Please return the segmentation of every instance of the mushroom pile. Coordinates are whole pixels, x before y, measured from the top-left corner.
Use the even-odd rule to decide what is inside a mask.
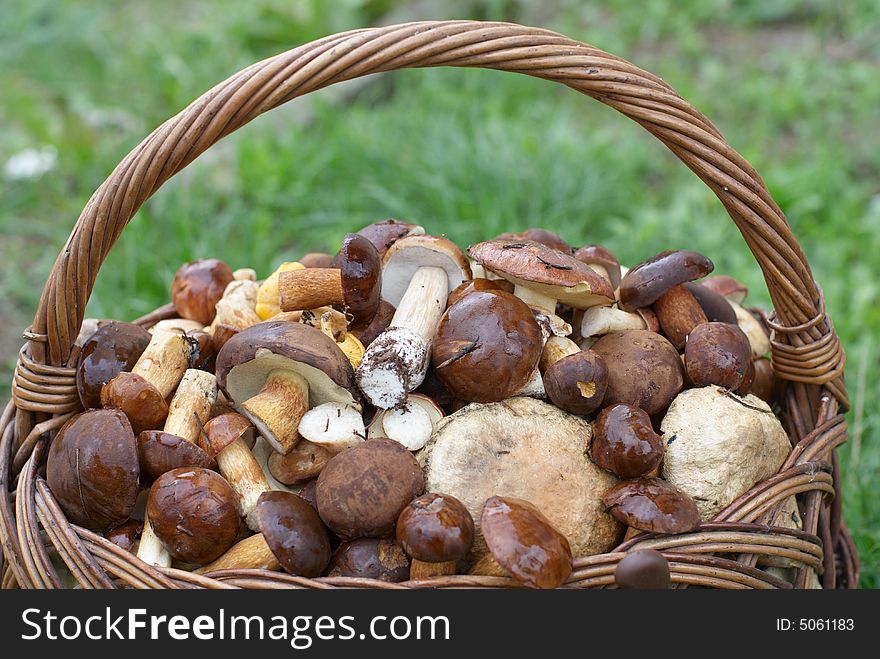
[[[83,408],[53,438],[46,465],[47,484],[71,522],[95,530],[148,564],[209,573],[254,567],[308,577],[355,577],[397,582],[467,574],[506,577],[530,588],[556,588],[571,576],[573,558],[607,552],[635,533],[676,534],[693,531],[782,465],[791,447],[773,408],[782,396],[768,357],[770,346],[763,314],[742,308],[747,289],[730,277],[714,275],[710,259],[692,251],[666,251],[627,269],[603,246],[572,247],[556,234],[540,229],[499,236],[465,250],[415,224],[386,219],[345,237],[337,254],[309,253],[258,280],[257,273],[209,258],[182,265],[170,286],[175,314],[148,328],[114,320],[85,322],[76,381]],[[669,587],[669,567],[658,552],[638,552],[618,568],[619,587]]]

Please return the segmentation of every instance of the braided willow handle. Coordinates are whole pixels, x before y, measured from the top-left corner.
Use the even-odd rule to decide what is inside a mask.
[[[132,216],[162,184],[223,137],[240,128],[259,115],[297,97],[341,81],[373,73],[405,68],[445,66],[479,67],[516,72],[559,82],[622,112],[658,138],[713,190],[734,220],[763,271],[776,312],[770,323],[774,331],[774,366],[784,379],[813,385],[824,384],[846,406],[842,380],[843,354],[806,259],[761,178],[743,157],[730,147],[713,125],[660,78],[599,49],[546,30],[505,23],[448,21],[414,23],[357,30],[326,37],[254,64],[216,86],[159,127],[129,153],[91,197],[49,276],[29,335],[29,356],[37,363],[58,367],[67,365],[100,265]]]

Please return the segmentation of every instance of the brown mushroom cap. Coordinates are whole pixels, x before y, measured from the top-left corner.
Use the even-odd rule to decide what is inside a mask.
[[[472,278],[469,262],[456,244],[444,237],[427,235],[410,235],[397,241],[388,249],[383,258],[382,285],[381,297],[394,305],[398,306],[412,279],[415,272],[422,267],[435,267],[446,271],[448,283],[447,292],[451,292],[464,281]]]
[[[451,306],[463,297],[475,291],[498,290],[510,293],[514,290],[513,284],[505,279],[487,279],[478,277],[473,279],[466,281],[461,284],[449,294],[447,301],[447,307]]]
[[[318,477],[317,490],[317,504],[319,513],[325,524],[344,541],[362,537],[384,537],[392,534],[398,517],[403,508],[424,489],[424,476],[414,456],[399,443],[389,439],[373,439],[338,454],[331,459]]]
[[[215,367],[215,360],[218,350],[213,336],[201,329],[187,331],[186,335],[192,347],[192,352],[191,363],[193,368],[210,372],[213,372]]]
[[[181,317],[197,321],[205,325],[209,324],[214,318],[216,311],[215,307],[222,297],[227,285],[234,280],[233,272],[226,263],[216,259],[200,259],[181,266],[176,273],[172,284],[171,298],[176,310]]]
[[[295,447],[287,454],[281,454],[275,451],[269,454],[267,462],[267,467],[272,476],[282,484],[291,485],[314,479],[318,476],[334,454],[323,447],[301,438]]]
[[[330,254],[322,252],[310,252],[305,254],[300,258],[297,261],[306,268],[334,268],[334,256]]]
[[[139,434],[137,440],[141,469],[153,479],[157,478],[168,471],[181,467],[194,467],[211,468],[213,461],[212,457],[198,446],[174,434],[156,430],[146,430]]]
[[[607,492],[603,499],[604,504],[609,507],[611,514],[629,526],[639,530],[665,534],[676,534],[690,532],[700,525],[700,516],[695,503],[692,498],[660,478],[639,478],[621,482]]]
[[[706,317],[709,322],[723,322],[733,324],[737,324],[736,314],[727,300],[716,292],[700,283],[692,282],[687,282],[684,286],[694,297],[702,309]]]
[[[132,552],[142,533],[143,529],[143,522],[138,520],[130,520],[120,525],[108,530],[104,533],[104,537],[108,540],[126,551]]]
[[[593,424],[594,433],[591,448],[591,456],[596,464],[622,478],[632,478],[645,475],[658,468],[664,453],[664,445],[662,439],[654,432],[650,417],[642,409],[624,404],[618,404],[604,408]]]
[[[147,506],[147,513],[154,532],[171,556],[186,563],[205,564],[215,560],[234,544],[239,533],[240,521],[236,507],[236,495],[227,481],[216,472],[196,467],[183,467],[166,472],[155,481],[150,490]]]
[[[488,290],[472,292],[448,308],[441,318],[432,349],[432,361],[436,375],[452,396],[468,401],[489,402],[498,401],[514,395],[529,381],[540,359],[542,346],[541,330],[530,308],[521,300],[509,293]]]
[[[652,549],[644,549],[627,553],[617,564],[614,575],[616,585],[623,589],[671,589],[671,580],[669,563],[661,553]]]
[[[139,470],[137,446],[129,421],[121,411],[110,409],[84,412],[67,421],[52,442],[47,458],[46,477],[50,489],[70,521],[90,529],[101,530],[127,521],[134,510],[139,490]]]
[[[699,284],[724,297],[732,300],[738,304],[742,304],[747,296],[748,292],[748,288],[737,280],[727,275],[721,274],[709,276]]]
[[[410,235],[423,235],[425,232],[424,228],[418,225],[409,223],[394,219],[388,219],[383,221],[374,223],[362,228],[357,233],[362,236],[366,237],[376,248],[380,255],[384,255],[391,246],[398,240]]]
[[[610,283],[586,264],[569,255],[533,241],[511,241],[495,239],[477,244],[468,249],[469,255],[487,269],[518,285],[531,289],[574,308],[586,308],[599,305],[609,305],[615,300]]]
[[[595,244],[583,246],[574,252],[573,257],[589,265],[597,265],[602,267],[608,274],[612,288],[616,290],[620,283],[621,277],[621,267],[619,262],[612,252],[601,245]]]
[[[716,385],[732,390],[738,390],[746,381],[749,375],[754,376],[750,345],[747,337],[738,326],[726,323],[712,322],[697,326],[689,335],[684,353],[687,374],[694,387]]]
[[[218,387],[233,401],[240,403],[259,393],[269,373],[277,369],[293,370],[309,382],[309,407],[328,402],[336,402],[358,406],[360,398],[355,385],[353,371],[349,360],[332,339],[313,327],[300,323],[285,321],[267,321],[241,331],[229,340],[217,356],[216,369]]]
[[[573,250],[572,246],[560,236],[553,232],[540,228],[530,228],[522,232],[504,233],[498,235],[497,239],[512,241],[519,241],[526,240],[540,243],[565,254],[572,254]]]
[[[765,358],[754,360],[754,366],[755,374],[752,385],[750,388],[750,393],[767,402],[771,403],[781,398],[779,387],[781,380],[776,378],[771,361]]]
[[[674,286],[706,276],[714,269],[713,263],[707,257],[692,251],[680,250],[678,251],[665,251],[633,267],[621,280],[619,290],[619,307],[627,311],[653,304],[662,294]]]
[[[430,563],[439,563],[457,560],[467,555],[473,544],[475,531],[473,518],[465,506],[456,498],[448,495],[428,493],[416,498],[405,507],[398,518],[396,528],[397,543],[408,555],[417,560]]]
[[[151,336],[143,327],[134,324],[117,321],[110,321],[101,325],[83,345],[78,359],[77,370],[77,389],[84,409],[98,408],[101,404],[101,389],[108,382],[122,372],[131,370],[149,343]]]
[[[591,349],[602,357],[611,366],[608,370],[608,384],[604,400],[605,405],[626,403],[640,408],[651,416],[666,409],[683,387],[683,369],[678,353],[669,341],[660,335],[647,330],[633,330],[607,334],[598,340]]]
[[[565,582],[571,572],[572,553],[568,541],[534,505],[521,499],[494,496],[486,501],[481,516],[480,524],[484,538],[495,560],[519,582],[531,588],[555,588]]]
[[[105,385],[101,391],[101,405],[105,408],[111,408],[121,410],[128,418],[134,432],[139,433],[144,430],[161,428],[168,414],[168,404],[158,390],[149,382],[139,375],[128,372],[122,372]]]
[[[209,457],[214,458],[235,441],[251,431],[253,427],[250,421],[243,415],[233,412],[229,412],[213,417],[204,427],[205,433],[199,435],[199,444]]]
[[[608,369],[603,358],[592,350],[585,350],[563,357],[549,366],[543,374],[543,383],[547,396],[557,407],[574,414],[585,415],[594,412],[602,403],[608,385]]]
[[[362,538],[342,543],[334,553],[324,575],[334,577],[338,576],[374,579],[387,582],[396,583],[408,580],[410,562],[408,557],[398,545],[390,539]]]
[[[259,527],[269,547],[285,571],[291,574],[307,577],[315,577],[321,574],[329,562],[331,555],[331,549],[327,532],[314,508],[302,498],[292,492],[268,491],[260,495],[257,503],[256,512]]]
[[[395,307],[383,299],[380,299],[377,309],[372,319],[365,327],[357,328],[351,328],[351,332],[361,343],[366,348],[383,332],[387,329],[396,311]]]
[[[366,327],[374,317],[379,307],[381,287],[382,259],[372,242],[360,234],[347,234],[335,259],[337,266],[340,270],[346,311],[352,315],[351,326],[356,327]]]

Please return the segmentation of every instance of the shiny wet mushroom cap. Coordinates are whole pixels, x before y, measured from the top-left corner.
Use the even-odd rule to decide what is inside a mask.
[[[52,442],[48,455],[46,467],[47,484],[69,520],[78,525],[95,530],[103,530],[126,522],[134,510],[139,490],[139,469],[137,445],[128,419],[119,410],[92,410],[75,416],[64,425]]]
[[[709,287],[697,282],[687,282],[684,286],[694,297],[702,309],[706,317],[709,322],[723,322],[733,324],[737,324],[737,319],[733,308],[727,300]]]
[[[384,256],[385,252],[399,239],[412,235],[425,235],[425,230],[422,226],[394,219],[388,219],[383,221],[374,223],[360,229],[357,233],[371,241],[380,254]]]
[[[713,263],[706,257],[694,251],[678,250],[680,251],[665,251],[633,267],[621,280],[619,288],[619,304],[621,309],[628,311],[653,304],[661,295],[675,286],[706,276],[714,269]]]
[[[658,469],[664,453],[664,444],[661,438],[654,432],[650,417],[641,409],[625,404],[616,404],[603,409],[593,424],[594,433],[590,451],[591,456],[596,464],[622,478],[633,478],[646,475]]]
[[[700,525],[700,515],[692,498],[660,478],[639,478],[621,482],[606,493],[603,500],[612,514],[630,527],[644,531],[666,534],[677,534],[690,532]]]
[[[617,564],[614,575],[615,583],[620,589],[667,589],[671,588],[670,566],[666,558],[658,551],[651,549],[644,549],[627,553]]]
[[[557,407],[574,414],[585,415],[593,413],[602,403],[607,388],[608,378],[608,368],[603,358],[597,353],[591,350],[577,352],[557,360],[546,369],[543,375],[543,384],[548,397]]]
[[[271,491],[262,493],[257,504],[256,513],[260,529],[267,544],[285,571],[291,574],[307,577],[315,577],[321,574],[329,562],[331,555],[331,549],[327,532],[314,508],[306,501],[294,493],[277,491]]]
[[[726,323],[712,322],[697,326],[689,335],[684,353],[686,372],[694,387],[716,385],[732,390],[738,390],[745,382],[753,368],[751,348],[747,337],[738,326]]]
[[[454,397],[469,401],[486,402],[499,401],[514,395],[529,381],[540,359],[542,344],[541,330],[528,306],[512,294],[499,291],[474,291],[448,308],[441,319],[432,351],[432,361],[437,377]]]
[[[197,445],[172,433],[155,430],[147,430],[140,433],[137,439],[140,462],[142,470],[151,478],[155,479],[168,471],[181,467],[197,467],[210,468],[214,463],[213,458]]]
[[[361,538],[355,540],[344,542],[336,549],[325,572],[325,576],[334,577],[338,576],[373,579],[394,583],[405,581],[409,578],[410,562],[406,554],[393,540],[385,538]]]
[[[183,318],[195,320],[204,325],[210,324],[216,313],[215,307],[222,297],[227,285],[234,280],[233,272],[228,265],[218,259],[202,259],[182,265],[176,273],[172,284],[171,299],[178,314]]]
[[[494,496],[488,499],[483,507],[480,522],[483,535],[493,557],[515,580],[528,587],[545,589],[559,587],[569,576],[572,569],[572,554],[568,541],[535,506],[524,500]]]
[[[573,253],[573,257],[589,265],[609,279],[612,289],[616,290],[619,285],[621,278],[621,267],[617,258],[606,248],[597,244],[592,244],[581,247]]]
[[[130,370],[135,364],[150,342],[150,334],[141,326],[118,321],[110,321],[100,326],[83,345],[78,359],[76,379],[78,394],[85,410],[101,407],[101,388],[121,372]]]
[[[465,557],[471,549],[475,535],[474,521],[469,511],[457,498],[448,495],[428,493],[413,500],[404,508],[397,520],[396,529],[397,544],[413,559],[410,578],[417,579],[452,574],[456,571],[455,561]]]
[[[271,475],[279,482],[286,485],[293,485],[316,478],[327,464],[334,454],[325,448],[312,443],[302,438],[288,454],[281,454],[273,451],[268,455],[267,468]]]

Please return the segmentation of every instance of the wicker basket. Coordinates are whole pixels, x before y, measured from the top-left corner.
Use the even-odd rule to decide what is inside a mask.
[[[60,588],[63,583],[52,561],[62,560],[83,588],[291,588],[514,587],[510,578],[459,575],[397,584],[355,578],[304,578],[257,570],[229,570],[206,576],[150,566],[96,534],[68,523],[38,471],[56,429],[80,410],[75,382],[76,340],[99,267],[131,217],[160,186],[215,143],[259,115],[308,92],[371,73],[406,68],[442,66],[479,67],[517,72],[559,82],[620,111],[657,137],[714,192],[740,230],[764,274],[775,309],[770,318],[773,368],[787,384],[782,415],[794,449],[778,474],[756,486],[695,532],[676,536],[637,535],[607,554],[578,558],[566,587],[587,588],[612,585],[615,565],[627,550],[652,547],[668,557],[674,583],[723,588],[791,587],[787,583],[756,567],[759,557],[784,557],[799,566],[795,587],[809,587],[814,571],[825,588],[857,586],[859,560],[842,520],[836,447],[845,442],[848,400],[843,378],[844,354],[806,259],[760,176],[723,138],[716,128],[661,79],[603,51],[546,30],[501,23],[450,21],[415,23],[357,30],[323,38],[250,66],[213,88],[155,130],[126,156],[88,202],[50,274],[15,370],[12,399],[0,417],[0,536],[3,548],[0,570],[3,588]],[[796,531],[766,525],[781,503],[797,494],[804,530]],[[148,326],[174,312],[167,306],[135,322]]]

